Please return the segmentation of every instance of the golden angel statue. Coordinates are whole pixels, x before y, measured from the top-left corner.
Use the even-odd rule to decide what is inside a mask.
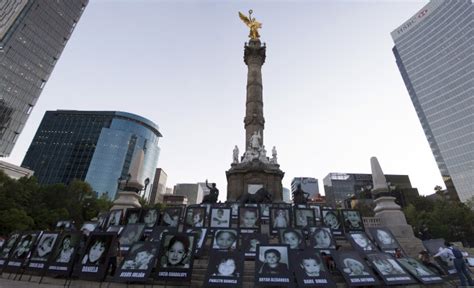
[[[249,38],[254,39],[258,39],[260,36],[258,32],[258,29],[262,28],[262,23],[256,21],[256,19],[251,17],[251,14],[254,12],[251,10],[249,10],[249,17],[246,16],[240,12],[239,11],[239,16],[242,21],[250,28]]]

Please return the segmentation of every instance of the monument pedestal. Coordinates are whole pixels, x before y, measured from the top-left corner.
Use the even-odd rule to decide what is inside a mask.
[[[226,173],[228,186],[227,187],[227,201],[237,201],[243,195],[247,193],[254,193],[259,187],[264,188],[273,194],[273,202],[283,202],[283,194],[282,179],[285,173],[281,171],[278,164],[264,163],[257,159],[253,159],[252,161],[240,163],[233,163],[230,168]],[[253,191],[248,189],[249,189],[255,188]]]
[[[111,210],[120,209],[125,210],[128,208],[141,208],[141,204],[139,202],[140,196],[138,193],[131,191],[119,191],[118,193],[118,197],[113,203]]]

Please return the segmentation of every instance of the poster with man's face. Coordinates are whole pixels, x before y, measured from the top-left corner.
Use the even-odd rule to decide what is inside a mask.
[[[83,279],[98,280],[103,279],[107,270],[110,256],[109,253],[112,249],[117,249],[116,238],[116,234],[109,232],[95,232],[91,233],[87,242],[85,252],[81,256],[81,260],[79,266],[79,278]]]
[[[417,279],[424,284],[428,284],[443,283],[443,279],[428,268],[419,261],[413,258],[409,257],[396,259],[407,271]]]
[[[296,275],[296,279],[299,287],[316,287],[320,286],[329,287],[336,287],[335,283],[331,278],[330,273],[327,272],[327,268],[319,252],[312,249],[308,249],[301,251],[293,251],[291,256],[294,269]]]
[[[255,233],[256,233],[261,230],[260,229],[260,218],[259,211],[258,207],[239,207],[239,216],[238,214],[239,219],[238,226],[242,234]]]
[[[257,251],[257,246],[260,245],[265,245],[269,244],[268,235],[264,234],[255,233],[253,234],[242,234],[242,249],[244,253],[245,258],[251,260],[255,259],[255,258]]]
[[[182,207],[169,207],[164,210],[162,219],[161,220],[161,225],[163,226],[174,227],[178,227],[183,209]]]
[[[432,239],[423,241],[423,244],[426,249],[431,256],[434,257],[437,253],[442,251],[442,250],[447,247],[444,245],[445,241],[444,239],[441,238],[437,239]],[[457,270],[455,269],[453,260],[445,253],[442,253],[439,257],[435,257],[434,259],[445,272],[451,275],[457,273]]]
[[[363,224],[362,218],[359,212],[360,211],[347,209],[346,210],[342,210],[343,221],[344,225],[344,229],[346,233],[359,232],[364,232],[365,230]]]
[[[41,236],[36,247],[33,252],[30,260],[27,267],[28,270],[41,270],[45,268],[46,264],[50,258],[53,254],[53,249],[59,237],[59,232],[44,232]]]
[[[120,249],[122,253],[127,252],[132,245],[136,242],[140,241],[145,227],[145,224],[141,223],[137,224],[130,224],[126,225],[119,237]]]
[[[290,250],[300,250],[306,248],[306,244],[305,237],[302,230],[301,229],[293,228],[287,228],[285,229],[280,229],[279,232],[279,243],[288,245]]]
[[[125,225],[130,224],[135,224],[139,223],[141,217],[142,211],[142,209],[140,208],[129,208],[127,209],[126,209],[124,221]]]
[[[334,236],[341,236],[343,233],[343,231],[340,219],[338,210],[332,209],[323,208],[321,211],[322,215],[322,223],[326,226],[330,228]]]
[[[294,221],[295,227],[300,228],[305,228],[311,226],[315,226],[316,224],[316,219],[314,214],[314,210],[310,208],[294,208]]]
[[[6,264],[5,268],[5,272],[10,272],[15,273],[19,271],[22,267],[24,262],[29,258],[34,245],[39,235],[39,232],[28,232],[23,234],[17,242],[17,243],[11,254],[9,259]]]
[[[151,242],[136,242],[130,249],[128,254],[117,268],[119,268],[115,274],[115,280],[119,282],[146,282],[148,279],[155,262],[155,260],[157,253],[157,247]]]
[[[116,210],[112,210],[109,214],[109,216],[107,220],[106,228],[107,228],[111,226],[121,225],[121,220],[123,212],[123,210],[121,209],[114,209]]]
[[[354,248],[358,251],[364,254],[378,252],[377,248],[364,232],[354,232],[346,235],[347,238],[350,242],[353,248]]]
[[[214,232],[212,244],[211,246],[213,250],[229,251],[238,249],[238,244],[239,234],[237,229],[234,229],[229,228],[225,229],[216,229]]]
[[[350,286],[363,286],[372,285],[374,286],[379,285],[379,282],[366,263],[360,256],[358,252],[354,251],[347,251],[341,252],[337,251],[333,251],[331,254],[336,263],[336,267],[342,274],[346,282]]]
[[[416,283],[416,282],[399,264],[391,255],[384,253],[380,253],[369,254],[366,256],[379,275],[387,285],[404,285]]]
[[[210,227],[213,228],[230,228],[231,224],[231,208],[212,208],[211,210],[210,223]]]
[[[278,234],[279,229],[283,229],[291,227],[291,208],[286,208],[276,207],[272,206],[270,210],[270,220],[271,234]]]
[[[294,287],[293,276],[291,272],[289,253],[288,245],[260,245],[257,249],[257,254],[255,264],[255,284],[264,286],[268,285],[277,286]]]
[[[241,287],[242,283],[244,263],[244,258],[241,252],[235,251],[229,252],[215,251],[211,251],[209,259],[209,263],[204,284],[205,287]]]
[[[157,273],[155,279],[164,280],[188,281],[191,279],[196,239],[196,235],[185,233],[172,233],[162,235],[162,240],[160,244],[160,251],[158,255]]]
[[[369,228],[369,231],[373,239],[374,239],[381,251],[392,254],[393,256],[395,253],[395,249],[402,249],[391,232],[387,227],[378,227],[376,228]]]
[[[80,241],[81,237],[81,232],[76,232],[69,231],[67,232],[63,232],[57,239],[56,245],[53,250],[51,259],[47,266],[46,272],[50,275],[69,275],[70,272],[74,263],[76,253],[79,246]]]

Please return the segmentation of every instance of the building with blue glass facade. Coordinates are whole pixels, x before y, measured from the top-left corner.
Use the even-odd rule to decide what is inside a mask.
[[[118,186],[118,178],[125,179],[128,174],[133,157],[137,151],[144,149],[144,159],[140,182],[144,182],[147,177],[153,183],[160,150],[158,143],[161,134],[157,125],[149,120],[133,114],[123,112],[101,111],[84,111],[58,110],[46,112],[22,163],[22,167],[34,170],[39,183],[44,184],[63,183],[67,184],[76,179],[88,182],[98,195],[106,194],[111,199],[115,199]],[[141,192],[147,200],[150,195],[151,188],[149,185],[146,190]]]
[[[434,0],[428,3],[412,17],[391,33],[395,45],[393,49],[397,64],[410,96],[447,188],[452,194],[456,193],[463,202],[474,196],[474,77],[473,38],[474,20],[472,0],[444,1]]]
[[[42,0],[1,0],[0,5],[0,157],[9,156],[22,130],[59,58],[67,43],[89,0],[48,1]]]

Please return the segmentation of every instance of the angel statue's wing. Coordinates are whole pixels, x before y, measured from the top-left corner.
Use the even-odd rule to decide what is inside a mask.
[[[238,12],[239,14],[240,19],[247,25],[251,24],[250,23],[250,22],[249,18],[240,12]]]

